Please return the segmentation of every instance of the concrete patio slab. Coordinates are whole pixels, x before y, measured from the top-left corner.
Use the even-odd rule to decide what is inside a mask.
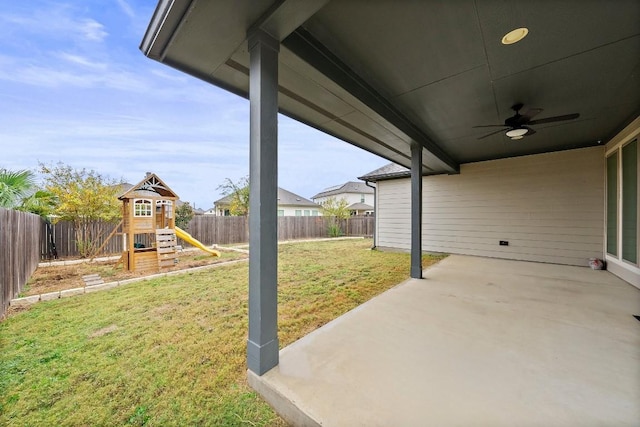
[[[249,383],[293,425],[361,426],[637,426],[640,421],[640,322],[632,316],[640,314],[640,290],[606,272],[576,267],[461,256],[451,256],[425,272],[423,280],[408,280],[281,350],[279,365],[261,377],[249,373]]]

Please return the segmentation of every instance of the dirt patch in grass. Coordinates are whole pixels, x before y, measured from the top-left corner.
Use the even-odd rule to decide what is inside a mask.
[[[31,277],[20,296],[36,295],[68,289],[78,288],[85,286],[82,276],[98,273],[105,283],[149,275],[156,272],[130,272],[124,270],[122,264],[118,260],[94,262],[87,261],[79,264],[46,266],[38,268]],[[177,266],[162,271],[174,271],[215,264],[232,260],[247,258],[247,254],[229,250],[221,249],[221,257],[214,257],[199,251],[186,251],[179,253]]]
[[[90,334],[89,337],[90,339],[100,337],[109,333],[113,332],[118,329],[118,325],[113,324],[106,327],[102,328],[101,328]]]

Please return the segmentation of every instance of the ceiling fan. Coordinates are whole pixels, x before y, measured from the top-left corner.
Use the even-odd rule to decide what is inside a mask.
[[[491,125],[485,125],[473,126],[473,128],[500,127],[503,129],[487,134],[478,138],[480,140],[495,134],[506,131],[505,135],[513,140],[518,140],[536,133],[536,131],[529,126],[550,123],[575,119],[579,117],[579,113],[574,113],[565,115],[549,117],[532,121],[532,118],[544,110],[536,107],[528,110],[525,114],[519,114],[523,106],[522,102],[512,106],[511,109],[515,111],[514,115],[506,119],[503,124]]]

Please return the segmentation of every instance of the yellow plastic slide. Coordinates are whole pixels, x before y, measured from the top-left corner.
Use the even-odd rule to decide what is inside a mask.
[[[220,256],[220,252],[207,247],[199,241],[194,238],[187,232],[183,230],[176,226],[175,228],[176,236],[182,239],[190,244],[199,248],[200,249],[209,253],[213,256]]]

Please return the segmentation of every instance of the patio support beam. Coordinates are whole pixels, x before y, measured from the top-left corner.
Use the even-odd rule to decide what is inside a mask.
[[[410,274],[412,278],[422,279],[422,146],[415,142],[411,144],[411,270]]]
[[[300,27],[294,31],[282,41],[282,45],[341,87],[413,141],[418,143],[426,150],[427,160],[433,164],[438,169],[454,174],[459,172],[459,164],[446,152],[431,139],[425,132],[398,109],[383,95],[370,85],[345,63],[333,52],[313,37],[311,33]]]
[[[261,375],[277,365],[279,360],[279,345],[277,333],[277,144],[278,80],[278,62],[279,42],[269,35],[257,29],[247,37],[250,56],[250,183],[249,217],[250,245],[249,270],[249,333],[247,349],[247,368],[256,374]]]

